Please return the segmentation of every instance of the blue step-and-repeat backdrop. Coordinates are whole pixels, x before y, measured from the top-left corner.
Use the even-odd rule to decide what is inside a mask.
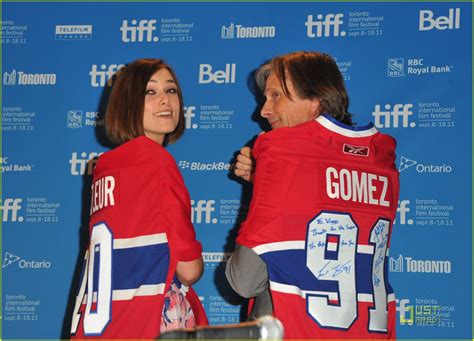
[[[472,338],[472,3],[72,3],[3,3],[2,17],[2,191],[2,312],[3,338],[56,338],[67,337],[87,234],[89,189],[94,157],[111,148],[104,136],[103,117],[115,72],[128,62],[141,57],[163,58],[173,66],[183,87],[187,130],[181,140],[168,148],[176,160],[192,197],[192,218],[197,234],[204,247],[205,275],[195,287],[212,324],[235,323],[241,318],[241,301],[226,284],[223,273],[225,262],[233,248],[238,227],[247,212],[251,188],[229,176],[229,166],[236,152],[265,127],[259,116],[258,97],[252,91],[252,72],[263,62],[279,54],[299,50],[319,50],[335,56],[351,97],[350,109],[359,125],[372,121],[380,130],[397,138],[397,165],[400,171],[401,191],[389,259],[390,278],[397,297],[397,325],[399,338]]]

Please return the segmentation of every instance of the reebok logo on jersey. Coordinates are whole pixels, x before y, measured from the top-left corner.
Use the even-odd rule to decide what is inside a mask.
[[[367,157],[369,154],[369,148],[367,147],[361,146],[357,146],[346,144],[344,144],[343,147],[343,152],[346,154],[354,155],[358,156],[362,156]]]

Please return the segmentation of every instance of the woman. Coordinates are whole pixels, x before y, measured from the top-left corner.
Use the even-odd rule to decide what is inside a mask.
[[[133,62],[120,71],[111,94],[105,120],[107,134],[111,140],[123,144],[102,155],[96,164],[92,188],[90,228],[90,244],[85,257],[85,272],[76,302],[71,331],[74,338],[94,337],[109,338],[154,338],[164,331],[207,323],[203,309],[194,291],[187,287],[197,281],[203,272],[202,246],[195,238],[195,233],[190,220],[190,198],[174,159],[164,148],[165,144],[175,142],[184,132],[184,119],[182,93],[174,71],[160,59],[140,59]]]

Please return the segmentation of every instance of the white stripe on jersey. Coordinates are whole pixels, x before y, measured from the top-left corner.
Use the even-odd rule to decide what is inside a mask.
[[[302,290],[296,286],[284,284],[276,282],[270,281],[270,286],[271,290],[288,294],[292,294],[297,295],[306,300],[307,295],[323,295],[328,296],[329,300],[338,301],[338,292],[313,291],[307,290]],[[357,294],[357,298],[359,302],[366,302],[373,303],[373,294]],[[390,302],[395,301],[395,296],[393,293],[387,295],[387,301]]]
[[[305,248],[305,241],[295,240],[297,241],[291,241],[279,242],[263,244],[252,248],[253,251],[259,255],[269,252],[287,250],[297,249],[301,249],[304,250]]]
[[[153,245],[162,244],[167,243],[167,238],[166,233],[158,233],[151,235],[145,235],[132,238],[114,239],[113,249],[123,249],[135,247],[139,247]]]
[[[252,248],[253,251],[259,255],[269,252],[281,251],[286,250],[305,250],[305,240],[294,240],[292,241],[279,242],[263,244]],[[374,254],[374,245],[369,245],[357,244],[357,253],[366,254]],[[327,248],[331,251],[335,251],[337,243],[329,242]],[[389,251],[387,247],[387,256]]]
[[[159,295],[164,293],[165,283],[160,284],[150,285],[141,285],[140,287],[132,289],[114,290],[113,289],[112,298],[113,301],[119,301],[130,300],[136,296],[154,296]],[[93,292],[93,302],[97,302],[97,292]],[[84,295],[83,304],[86,304],[87,300],[87,295],[88,294]]]
[[[374,135],[378,132],[376,128],[372,127],[368,129],[362,130],[354,130],[345,128],[334,123],[322,115],[321,115],[316,118],[316,121],[327,129],[334,132],[347,137],[366,137]]]

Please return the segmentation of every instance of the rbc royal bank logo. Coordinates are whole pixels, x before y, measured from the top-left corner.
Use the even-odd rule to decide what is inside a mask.
[[[435,18],[434,12],[430,10],[421,10],[419,13],[419,31],[429,31],[434,29],[439,30],[453,30],[460,29],[460,24],[461,8],[450,8],[447,16],[439,16]]]
[[[121,38],[123,43],[149,42],[158,42],[159,38],[156,36],[154,34],[157,29],[156,25],[158,21],[154,19],[148,20],[145,19],[141,20],[134,19],[129,22],[128,20],[123,20],[120,29],[122,33]]]
[[[70,128],[74,129],[78,128],[82,128],[82,111],[80,110],[69,110],[67,114],[67,127]]]
[[[381,110],[381,105],[377,104],[373,113],[372,114],[374,117],[374,125],[378,128],[414,128],[417,124],[409,119],[413,116],[412,107],[413,109],[413,104],[396,104],[392,106],[391,104],[385,104],[384,107],[385,110]]]
[[[405,68],[404,64],[404,58],[389,58],[387,64],[387,75],[390,77],[400,77],[405,76],[405,71],[404,73]]]
[[[316,15],[316,21],[312,15],[308,15],[305,25],[307,28],[306,34],[308,38],[315,38],[328,37],[332,36],[337,37],[341,36],[342,37],[346,36],[346,31],[341,31],[341,27],[343,23],[344,14],[340,13],[335,14],[325,14],[327,15],[320,14]]]
[[[22,210],[22,205],[21,205],[23,200],[19,198],[5,198],[2,205],[0,205],[0,210],[2,213],[2,221],[5,222],[20,222],[20,223],[24,221],[24,219],[20,214]]]

